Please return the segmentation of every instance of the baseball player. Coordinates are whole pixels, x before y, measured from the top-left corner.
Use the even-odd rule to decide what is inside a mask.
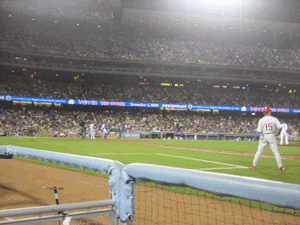
[[[272,151],[275,156],[278,167],[278,171],[282,171],[286,170],[282,167],[282,164],[281,157],[279,153],[275,134],[276,130],[278,130],[277,133],[279,133],[281,129],[281,124],[278,119],[272,116],[271,115],[271,109],[267,107],[268,108],[263,109],[264,117],[260,119],[258,123],[257,132],[261,134],[259,142],[258,149],[255,155],[251,169],[255,170],[259,159],[266,146],[269,144],[270,147]]]
[[[86,136],[86,130],[85,123],[83,120],[80,124],[81,128],[82,139],[84,139]]]
[[[106,124],[103,124],[101,128],[103,134],[103,138],[106,139],[107,139],[107,135],[108,131],[107,133],[107,128]]]
[[[295,131],[293,133],[293,140],[296,142],[298,142],[298,132],[296,128]]]
[[[283,145],[284,139],[285,138],[286,145],[287,145],[289,144],[288,139],[288,135],[287,131],[288,129],[288,125],[285,123],[283,123],[281,127],[282,127],[282,129],[280,134],[281,142],[280,140],[280,145]]]
[[[95,134],[94,121],[91,121],[93,122],[89,125],[90,129],[90,136],[93,141],[95,138]]]

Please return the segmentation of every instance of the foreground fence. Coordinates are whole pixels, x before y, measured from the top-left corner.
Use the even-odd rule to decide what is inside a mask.
[[[34,210],[52,209],[51,213],[64,211],[64,214],[48,215],[44,217],[32,219],[25,218],[21,221],[14,220],[4,223],[17,224],[30,224],[26,222],[43,222],[50,218],[52,222],[59,221],[66,223],[69,218],[75,224],[131,224],[133,220],[135,224],[238,224],[300,224],[300,185],[271,181],[260,179],[186,169],[136,163],[124,165],[119,162],[111,160],[31,149],[12,146],[0,146],[1,154],[10,154],[86,169],[103,173],[109,175],[109,183],[111,191],[111,200],[96,203],[111,207],[105,211],[92,211],[79,214],[69,212],[75,204],[55,206],[37,207]],[[0,211],[0,218],[25,215],[24,211],[37,214],[44,213],[44,211],[35,211],[31,208],[24,209],[4,210]],[[95,223],[77,220],[86,217]],[[90,217],[101,216],[106,213],[106,216],[100,219]],[[92,208],[86,203],[81,203],[86,208]]]
[[[112,200],[102,200],[104,201],[99,201],[79,203],[59,205],[36,207],[15,209],[5,210],[0,211],[0,218],[4,219],[0,224],[12,224],[16,225],[31,224],[60,224],[61,221],[63,225],[64,224],[98,224],[117,225],[117,219],[115,211],[111,207],[110,209],[90,210],[91,208],[95,208],[112,206]],[[24,218],[18,219],[19,217],[37,215],[39,217],[34,217]],[[79,210],[86,209],[86,211],[74,212],[69,211]]]

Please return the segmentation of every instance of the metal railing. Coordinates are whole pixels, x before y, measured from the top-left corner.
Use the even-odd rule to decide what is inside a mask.
[[[0,224],[15,224],[19,225],[28,224],[46,224],[50,222],[54,224],[61,221],[65,224],[84,224],[105,224],[114,225],[118,224],[118,221],[115,210],[111,208],[109,209],[102,209],[90,210],[91,208],[95,208],[112,206],[113,203],[112,200],[104,200],[100,201],[94,201],[88,202],[67,204],[46,206],[14,209],[2,210],[0,212]],[[35,217],[16,219],[10,217],[16,217],[32,215],[36,215],[37,213],[40,217]],[[69,213],[68,211],[77,210],[81,209],[87,209],[87,211]],[[61,213],[54,215],[49,215],[41,216],[47,213]],[[99,216],[103,217],[99,220]],[[84,219],[84,222],[81,220]]]

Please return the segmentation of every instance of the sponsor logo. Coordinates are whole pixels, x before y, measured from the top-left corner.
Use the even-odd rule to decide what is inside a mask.
[[[162,104],[162,108],[187,108],[187,105],[172,104]]]
[[[4,96],[0,96],[0,100],[4,100],[6,98]]]
[[[254,112],[261,111],[262,112],[264,108],[260,107],[250,107],[250,111],[256,111]]]
[[[271,108],[272,112],[279,112],[288,113],[289,111],[289,109],[283,108]],[[264,108],[260,107],[250,107],[250,111],[253,111],[258,112],[256,111],[262,112]]]
[[[81,105],[97,105],[97,101],[92,101],[82,100],[78,100],[78,103]]]
[[[72,104],[71,105],[75,104],[75,101],[72,99],[71,98],[68,102],[68,104]]]
[[[276,110],[276,112],[284,112],[288,113],[289,111],[289,109],[279,108],[277,109]],[[275,110],[274,110],[274,111],[275,111]]]
[[[9,101],[11,101],[12,97],[8,95],[7,97],[6,95],[6,100]]]
[[[190,109],[192,109],[192,105],[190,104],[188,105],[188,109],[192,110]]]
[[[247,111],[247,107],[243,106],[241,109],[241,111]]]
[[[125,102],[110,102],[110,105],[115,106],[125,106]]]
[[[196,105],[195,104],[194,109],[211,109],[211,106],[200,105]]]
[[[296,113],[300,113],[300,109],[294,109],[293,112]]]
[[[107,101],[100,101],[100,104],[105,106],[109,105],[109,102]]]

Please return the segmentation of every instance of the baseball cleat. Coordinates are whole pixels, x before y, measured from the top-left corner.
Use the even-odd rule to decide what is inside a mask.
[[[282,167],[280,167],[279,166],[278,171],[284,171],[286,170]]]
[[[256,169],[256,166],[252,165],[251,169],[254,170]]]

